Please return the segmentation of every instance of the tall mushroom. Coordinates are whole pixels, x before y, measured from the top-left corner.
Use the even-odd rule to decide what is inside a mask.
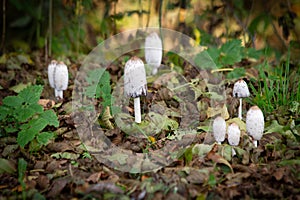
[[[240,141],[240,130],[237,124],[235,123],[233,123],[229,125],[227,130],[228,136],[228,143],[232,146],[238,146],[238,145]],[[236,155],[236,153],[234,149],[232,149],[232,156]]]
[[[66,65],[62,62],[58,62],[54,60],[48,65],[48,77],[50,85],[55,91],[55,97],[57,97],[61,99],[63,99],[63,90],[66,90],[68,86],[68,69]]]
[[[214,119],[213,124],[213,133],[214,137],[218,144],[220,144],[225,140],[226,132],[226,123],[224,119],[220,116],[218,116],[218,117]]]
[[[163,55],[162,48],[162,42],[160,38],[156,32],[154,32],[152,33],[146,37],[145,42],[145,59],[148,65],[151,66],[152,70],[152,74],[155,75],[157,72],[159,67],[160,67],[162,59],[162,53]]]
[[[258,139],[259,141],[262,137],[264,129],[264,117],[262,112],[258,106],[252,106],[248,111],[246,117],[246,128],[247,132],[253,139],[253,143],[255,147],[257,147]]]
[[[245,98],[250,96],[250,93],[246,82],[242,79],[238,80],[234,85],[233,90],[233,96],[237,98],[239,98],[240,106],[239,104],[238,114],[238,118],[242,119],[242,98]]]
[[[141,123],[141,117],[140,100],[140,96],[146,96],[147,92],[147,85],[145,69],[143,61],[137,57],[134,56],[129,60],[126,62],[124,72],[124,91],[126,96],[134,98],[134,106],[135,122],[137,123]]]

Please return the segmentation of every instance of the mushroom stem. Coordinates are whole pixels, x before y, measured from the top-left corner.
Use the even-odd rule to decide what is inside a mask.
[[[258,145],[258,141],[256,140],[254,140],[253,143],[256,148]]]
[[[239,98],[239,105],[238,114],[238,118],[242,120],[242,98]]]
[[[236,150],[235,152],[234,148],[232,148],[232,156],[233,158],[236,154]]]
[[[63,90],[56,90],[55,88],[55,97],[60,97],[58,98],[63,99]]]
[[[135,118],[135,122],[137,123],[141,123],[141,114],[140,103],[140,99],[141,98],[137,97],[135,98],[134,99],[134,106]]]

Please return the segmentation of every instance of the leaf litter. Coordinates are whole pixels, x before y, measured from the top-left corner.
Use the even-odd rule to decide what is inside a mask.
[[[190,88],[194,94],[193,98],[198,100],[197,105],[189,104],[184,109],[205,111],[197,115],[197,120],[192,116],[185,121],[180,121],[178,103],[181,97],[176,97],[172,91],[176,86],[176,80],[173,72],[167,73],[149,84],[150,95],[145,99],[148,105],[155,102],[157,107],[152,108],[153,113],[147,112],[144,123],[137,127],[147,133],[151,130],[152,135],[143,135],[139,137],[129,136],[126,132],[134,132],[138,128],[127,124],[118,124],[118,118],[112,119],[106,107],[100,106],[102,101],[95,102],[95,106],[99,115],[106,112],[99,120],[104,122],[102,130],[109,140],[114,144],[125,150],[109,158],[117,166],[132,163],[132,171],[124,173],[101,164],[96,158],[98,154],[93,154],[93,150],[97,150],[96,145],[105,145],[99,137],[84,146],[79,139],[73,121],[76,116],[68,105],[71,100],[71,93],[66,92],[66,101],[55,103],[51,95],[52,90],[46,85],[39,103],[45,110],[52,109],[59,115],[60,122],[58,129],[48,128],[56,133],[56,137],[46,146],[35,152],[28,153],[26,148],[22,149],[15,146],[16,136],[0,137],[1,156],[0,181],[1,198],[7,198],[16,195],[20,198],[21,192],[25,190],[28,198],[32,198],[34,193],[38,193],[49,199],[83,198],[116,199],[227,199],[247,198],[297,199],[300,192],[299,157],[300,157],[299,140],[295,134],[297,130],[290,131],[288,124],[282,124],[276,119],[267,122],[264,135],[258,148],[253,147],[251,139],[246,133],[245,123],[236,118],[237,106],[230,101],[230,95],[226,97],[228,101],[217,109],[207,101],[207,84],[191,71],[194,69],[185,62],[185,74]],[[171,145],[172,141],[181,139],[186,137],[194,137],[193,142],[182,152],[177,152],[177,159],[169,165],[153,172],[135,173],[142,169],[152,168],[151,163],[134,163],[137,161],[131,158],[127,152],[136,153],[149,152],[162,149],[163,147],[178,148]],[[228,124],[234,122],[239,125],[242,132],[240,146],[232,147],[226,142],[220,146],[215,143],[210,130],[210,119],[219,115],[223,116]],[[24,158],[27,163],[23,179],[26,187],[22,188],[22,181],[18,180],[17,165],[18,158]],[[196,120],[202,122],[192,131],[176,131],[179,125],[189,124],[189,120]],[[95,122],[82,121],[80,127],[86,131],[86,138],[90,140]],[[113,69],[115,74],[112,80],[118,80],[122,66],[114,64]],[[37,84],[33,80],[22,76],[19,80],[20,88],[25,83]],[[120,115],[121,121],[133,122],[132,113]],[[25,69],[12,66],[6,70],[10,74],[17,69],[21,75]],[[1,86],[7,89],[12,87],[12,80]],[[0,96],[7,96],[13,94],[2,89]],[[204,69],[201,73],[212,79],[211,74]],[[232,157],[231,148],[235,149],[237,155]],[[0,76],[0,83],[6,81],[5,77]],[[76,74],[77,67],[73,67],[71,73]],[[42,71],[42,66],[36,66],[37,71]],[[163,113],[159,113],[161,106],[165,108]],[[47,76],[43,74],[43,79],[46,84]],[[33,76],[41,73],[33,71]],[[20,75],[15,75],[10,79],[15,79]],[[172,155],[164,154],[161,157],[167,157]],[[163,162],[158,156],[155,160]],[[224,53],[228,53],[226,49],[221,49]],[[160,86],[169,84],[168,88]],[[74,84],[71,79],[71,89]],[[133,108],[130,103],[128,109]],[[20,91],[14,88],[15,93]],[[229,88],[233,86],[232,80]],[[219,98],[216,92],[215,98]]]

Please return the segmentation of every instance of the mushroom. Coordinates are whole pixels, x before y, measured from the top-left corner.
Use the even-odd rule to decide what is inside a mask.
[[[255,147],[257,147],[258,139],[259,141],[262,137],[264,129],[264,117],[262,112],[258,106],[252,106],[248,111],[246,117],[246,128],[247,132],[253,139],[253,143]]]
[[[160,38],[156,32],[154,32],[152,33],[146,37],[145,42],[145,59],[148,65],[151,66],[152,70],[152,74],[155,75],[157,72],[159,67],[160,67],[162,59],[162,53],[163,55],[162,48],[162,42]]]
[[[229,125],[227,130],[228,136],[228,143],[232,146],[238,146],[240,139],[240,130],[237,124],[235,123],[233,123]],[[232,156],[236,155],[236,153],[234,149],[232,149]]]
[[[147,85],[145,69],[143,61],[137,57],[134,56],[129,60],[126,62],[124,72],[124,92],[126,96],[134,98],[134,108],[135,122],[137,123],[141,123],[141,117],[140,100],[140,96],[146,96],[147,92]]]
[[[61,99],[63,99],[63,90],[66,90],[68,86],[68,69],[66,65],[62,62],[58,62],[54,60],[52,60],[50,64],[48,66],[48,76],[49,82],[51,87],[55,89],[55,97],[57,97]]]
[[[239,98],[240,105],[239,106],[238,114],[238,118],[242,119],[242,98],[245,98],[250,96],[250,93],[246,82],[242,79],[238,80],[234,85],[233,90],[233,96],[237,98]]]
[[[213,124],[213,133],[214,137],[218,144],[220,144],[225,140],[226,130],[226,123],[224,119],[220,116],[218,116],[218,117],[214,119]]]

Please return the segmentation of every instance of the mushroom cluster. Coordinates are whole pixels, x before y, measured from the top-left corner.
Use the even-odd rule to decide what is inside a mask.
[[[68,78],[69,80],[68,73],[68,69],[66,65],[62,62],[57,62],[56,60],[52,60],[50,64],[48,66],[48,79],[51,87],[54,88],[55,92],[55,97],[62,99],[63,99],[63,91],[67,89],[68,85]]]
[[[147,92],[147,85],[145,69],[144,64],[142,60],[135,56],[134,56],[126,62],[124,72],[124,92],[126,96],[134,98],[134,108],[135,122],[137,123],[141,123],[141,117],[140,100],[140,96],[146,96]]]

